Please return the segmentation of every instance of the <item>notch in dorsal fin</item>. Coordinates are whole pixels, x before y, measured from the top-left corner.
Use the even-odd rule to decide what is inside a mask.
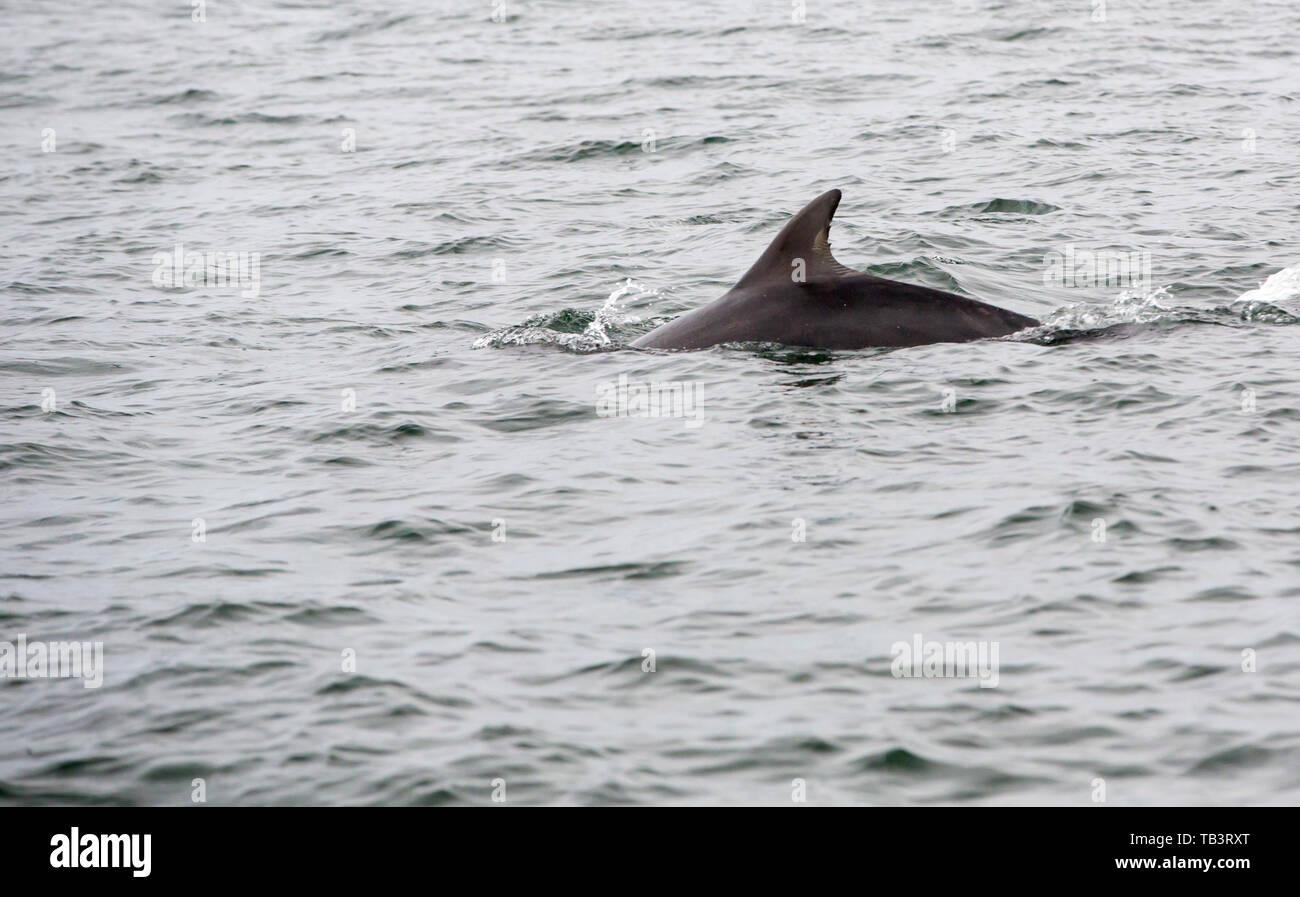
[[[786,224],[765,251],[740,280],[736,286],[749,285],[763,279],[775,277],[790,278],[794,267],[794,260],[802,257],[807,276],[820,275],[846,276],[860,273],[841,264],[830,253],[829,232],[832,219],[841,198],[841,190],[832,189],[819,196],[807,205]]]

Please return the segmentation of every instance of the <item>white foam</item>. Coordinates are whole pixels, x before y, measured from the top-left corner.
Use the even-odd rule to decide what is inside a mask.
[[[1271,275],[1256,289],[1247,292],[1238,297],[1238,302],[1261,302],[1275,305],[1300,297],[1300,265],[1285,268]]]
[[[1205,308],[1169,304],[1172,298],[1163,286],[1149,292],[1125,291],[1109,304],[1080,302],[1060,307],[1042,318],[1042,327],[1024,332],[1031,338],[1054,331],[1099,329],[1118,324],[1144,324],[1166,319],[1181,319],[1194,320],[1209,316],[1228,314],[1250,322],[1279,323],[1296,323],[1295,313],[1287,310],[1286,304],[1300,299],[1300,266],[1292,266],[1278,271],[1269,277],[1258,287],[1223,305]]]
[[[628,313],[625,306],[629,296],[641,300],[657,298],[661,295],[660,291],[646,286],[629,277],[612,291],[582,333],[569,333],[550,329],[545,323],[554,316],[538,316],[522,324],[499,329],[479,337],[471,346],[476,349],[500,347],[510,345],[555,345],[579,353],[602,351],[615,345],[615,336],[611,333],[623,325],[640,323],[641,317]]]
[[[1174,308],[1161,302],[1170,298],[1164,286],[1145,294],[1129,292],[1123,293],[1111,304],[1105,305],[1089,302],[1076,302],[1053,311],[1042,319],[1043,330],[1087,330],[1123,323],[1144,323],[1158,320],[1168,315]]]

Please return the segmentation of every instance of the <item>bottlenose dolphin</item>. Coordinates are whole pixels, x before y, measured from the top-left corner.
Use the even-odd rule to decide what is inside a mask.
[[[660,326],[632,342],[634,348],[697,349],[730,342],[764,342],[833,349],[915,346],[940,342],[959,342],[1001,336],[1039,325],[1036,319],[982,302],[932,288],[894,281],[848,268],[832,257],[829,244],[830,223],[841,198],[841,191],[833,188],[812,201],[788,222],[744,276],[723,297]]]

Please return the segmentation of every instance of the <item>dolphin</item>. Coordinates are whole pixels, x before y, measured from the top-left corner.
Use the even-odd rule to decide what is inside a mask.
[[[838,188],[819,195],[789,221],[743,277],[723,296],[652,330],[630,343],[635,348],[662,349],[698,349],[731,342],[762,342],[831,349],[914,346],[942,342],[961,342],[1010,334],[1041,323],[1031,317],[948,292],[892,280],[848,268],[832,257],[829,242],[829,226],[842,195]]]

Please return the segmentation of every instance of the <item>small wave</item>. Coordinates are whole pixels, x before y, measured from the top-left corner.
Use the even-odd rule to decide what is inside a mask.
[[[637,300],[647,300],[659,297],[661,292],[629,279],[612,291],[601,308],[594,312],[576,309],[563,309],[557,312],[533,316],[521,324],[495,330],[476,339],[472,348],[501,348],[506,346],[551,345],[578,354],[608,351],[623,347],[626,325],[640,323],[642,318],[627,313],[626,302],[629,296]]]
[[[628,140],[617,141],[613,140],[587,139],[574,144],[551,145],[540,149],[523,153],[510,160],[506,165],[511,166],[520,163],[543,162],[573,163],[590,159],[613,158],[647,153],[645,144]],[[659,151],[671,150],[679,154],[718,144],[731,142],[733,138],[720,135],[708,135],[695,138],[663,136],[656,141]]]
[[[395,519],[386,520],[360,529],[366,537],[407,542],[436,542],[447,536],[474,534],[474,528],[467,525],[429,518],[421,522],[412,522]]]
[[[468,236],[451,239],[437,244],[406,247],[392,253],[393,258],[408,259],[420,258],[425,256],[456,255],[473,252],[498,251],[514,248],[515,244],[505,236]]]
[[[639,142],[603,140],[582,140],[576,144],[552,146],[522,154],[513,161],[575,162],[593,158],[630,155],[642,151],[642,146]]]
[[[930,214],[940,217],[965,217],[971,215],[998,214],[1044,215],[1060,211],[1060,207],[1052,204],[1030,200],[995,198],[987,201],[951,206]]]
[[[354,37],[373,34],[405,23],[414,19],[414,15],[407,14],[388,18],[377,18],[371,21],[360,23],[346,28],[324,32],[314,37],[313,42],[320,43],[342,40]]]
[[[310,438],[313,443],[330,443],[340,441],[360,441],[375,445],[396,445],[411,440],[458,441],[442,431],[426,427],[412,421],[404,421],[394,425],[372,422],[355,424],[319,432]]]
[[[211,115],[201,112],[177,113],[169,117],[168,122],[174,125],[188,127],[217,127],[241,124],[274,124],[299,125],[308,123],[311,117],[299,114],[277,115],[259,112],[219,115]]]
[[[960,282],[946,270],[933,262],[941,259],[920,257],[908,261],[888,262],[868,265],[863,268],[868,272],[889,279],[904,281],[917,281],[929,287],[958,293],[961,289]],[[959,261],[949,260],[941,260],[952,264],[964,264]]]
[[[1037,38],[1041,36],[1054,33],[1058,29],[1046,27],[1032,27],[1024,29],[994,32],[988,36],[998,41],[1011,42]]]
[[[691,184],[698,186],[709,186],[744,177],[753,174],[753,169],[728,161],[722,161],[704,170],[699,174],[692,178]],[[755,225],[755,230],[760,230],[766,226],[766,222],[760,225]]]
[[[145,105],[180,105],[201,102],[209,102],[219,100],[220,96],[216,92],[206,89],[190,88],[181,92],[164,94],[149,98],[141,102]]]

